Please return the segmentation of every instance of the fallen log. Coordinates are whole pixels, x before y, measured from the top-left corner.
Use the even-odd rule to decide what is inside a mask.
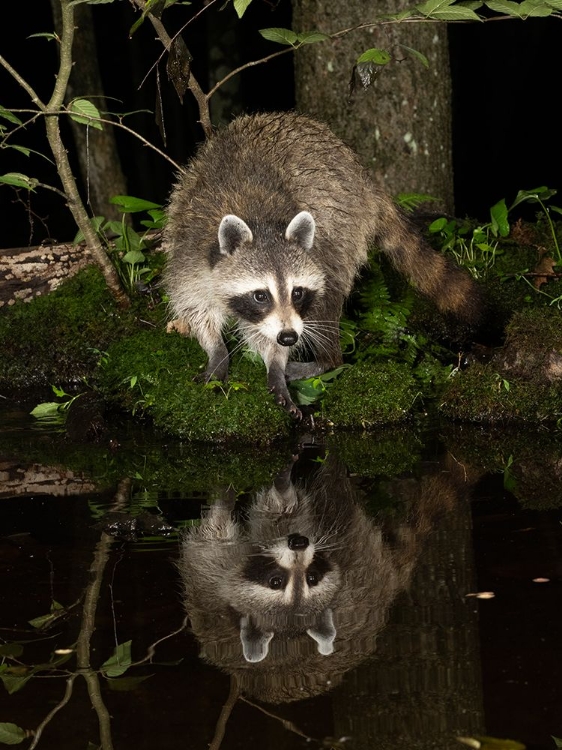
[[[0,249],[0,308],[7,305],[13,305],[18,299],[28,302],[36,297],[53,291],[64,281],[88,265],[94,262],[88,249],[82,244],[76,245],[68,243],[64,244],[10,249]]]

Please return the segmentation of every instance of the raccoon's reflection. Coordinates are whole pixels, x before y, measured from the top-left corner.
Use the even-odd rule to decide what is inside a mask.
[[[338,683],[344,673],[374,652],[377,635],[384,625],[391,602],[408,584],[424,538],[435,522],[436,515],[453,507],[460,487],[456,477],[441,467],[419,480],[396,480],[388,485],[402,511],[382,522],[366,514],[361,490],[353,482],[343,465],[330,454],[307,482],[292,482],[291,466],[280,474],[272,486],[256,494],[244,518],[236,518],[233,496],[227,492],[207,510],[199,526],[188,531],[182,541],[179,567],[184,586],[185,606],[204,659],[237,677],[241,691],[267,702],[293,701],[325,692]]]

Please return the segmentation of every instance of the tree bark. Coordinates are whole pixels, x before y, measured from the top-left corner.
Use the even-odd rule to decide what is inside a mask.
[[[375,28],[358,30],[336,39],[303,46],[295,55],[296,100],[298,109],[322,118],[357,151],[363,164],[371,171],[376,183],[392,195],[407,192],[430,194],[441,201],[432,208],[454,213],[451,129],[451,86],[446,25],[431,23],[382,24]],[[318,0],[293,0],[293,29],[297,32],[316,30],[327,34],[373,20],[385,13],[396,13],[408,5],[404,0],[385,0],[377,3],[367,0],[323,3]],[[380,69],[373,85],[350,95],[350,82],[357,59],[364,51],[373,47],[388,50],[394,59]],[[428,69],[399,45],[404,45],[420,52],[430,61]]]

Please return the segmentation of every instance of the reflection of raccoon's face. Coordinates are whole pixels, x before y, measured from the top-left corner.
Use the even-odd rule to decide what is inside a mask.
[[[242,691],[267,702],[294,700],[324,692],[334,686],[342,675],[376,649],[376,640],[387,619],[387,613],[396,596],[407,587],[425,535],[432,529],[434,516],[453,506],[459,491],[456,475],[438,467],[420,480],[397,480],[391,495],[402,499],[403,511],[395,517],[376,520],[366,513],[359,489],[337,458],[331,454],[304,484],[291,482],[291,470],[281,473],[272,486],[256,493],[244,516],[236,511],[234,492],[224,491],[205,513],[199,526],[191,527],[182,540],[179,568],[184,585],[186,609],[204,659],[236,676]]]
[[[246,661],[255,662],[265,659],[269,652],[269,644],[275,634],[292,639],[306,634],[315,642],[317,651],[324,655],[332,653],[336,632],[330,605],[341,585],[341,565],[338,559],[338,548],[342,531],[337,504],[315,493],[309,493],[292,483],[289,471],[280,476],[272,487],[257,494],[244,519],[235,517],[233,503],[225,497],[214,503],[204,515],[200,526],[190,531],[183,541],[181,567],[190,586],[187,590],[188,600],[200,599],[206,587],[209,597],[215,597],[237,615],[243,655]]]
[[[277,540],[267,548],[249,556],[242,572],[248,598],[265,609],[298,613],[312,613],[320,611],[330,602],[339,584],[340,578],[339,571],[335,561],[331,561],[328,553],[316,549],[316,545],[305,536],[291,532],[287,537]]]

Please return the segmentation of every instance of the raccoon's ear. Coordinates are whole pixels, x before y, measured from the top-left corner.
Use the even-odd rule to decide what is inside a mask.
[[[246,223],[241,219],[235,215],[225,215],[221,221],[218,232],[219,246],[221,254],[229,255],[239,248],[245,242],[252,242],[253,238],[252,232]]]
[[[243,616],[240,620],[240,637],[243,649],[244,658],[249,662],[256,663],[261,661],[266,658],[269,650],[269,644],[274,636],[274,632],[264,632],[258,629],[249,616]]]
[[[317,644],[318,652],[323,655],[330,655],[334,649],[333,645],[336,635],[336,630],[333,621],[332,609],[328,608],[319,615],[315,627],[307,629],[307,634],[311,636]]]
[[[305,250],[310,250],[314,241],[315,227],[315,223],[314,219],[310,213],[306,211],[302,211],[293,218],[286,229],[285,235],[285,239],[289,241],[294,240],[298,242]]]

